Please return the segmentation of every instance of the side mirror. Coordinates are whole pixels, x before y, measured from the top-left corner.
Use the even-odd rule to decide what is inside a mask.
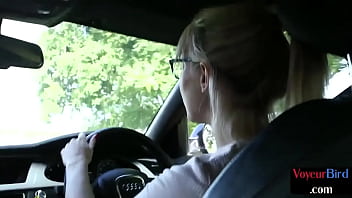
[[[42,67],[44,61],[43,54],[41,49],[38,45],[24,41],[5,36],[0,35],[0,69],[7,69],[11,66],[17,67],[37,69]]]
[[[207,149],[206,149],[203,137],[205,125],[203,122],[202,124],[198,124],[194,129],[192,133],[188,139],[189,149],[189,154],[187,155],[195,156],[193,155],[198,155],[208,153]]]

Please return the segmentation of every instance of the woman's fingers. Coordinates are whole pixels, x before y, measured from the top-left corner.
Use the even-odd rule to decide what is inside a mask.
[[[93,150],[95,145],[96,141],[97,134],[95,134],[90,140],[89,144],[89,148]]]
[[[92,136],[88,144],[89,148],[93,150],[95,145],[97,134],[96,134]],[[87,140],[87,139],[84,133],[81,132],[81,134],[80,132],[77,139],[80,141],[84,141],[85,143]]]
[[[71,139],[69,143],[67,143],[65,147],[60,152],[63,162],[66,166],[80,162],[85,162],[83,163],[87,164],[90,162],[92,158],[93,150],[95,142],[95,138],[94,136],[88,144],[86,137],[84,133],[80,133],[77,138],[75,138]]]
[[[86,137],[84,133],[82,132],[80,133],[79,134],[77,139],[82,141],[86,141]]]

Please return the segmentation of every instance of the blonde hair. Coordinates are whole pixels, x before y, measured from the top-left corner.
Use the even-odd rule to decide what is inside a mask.
[[[325,85],[327,84],[328,74],[328,63],[326,53],[321,52],[301,42],[292,39],[290,47],[290,65],[288,81],[287,89],[286,102],[286,108],[289,108],[297,104],[310,100],[319,98],[323,97]]]
[[[274,102],[285,95],[289,70],[289,45],[283,34],[282,29],[276,17],[270,14],[257,2],[247,2],[202,10],[186,28],[180,38],[177,49],[176,56],[180,57],[188,55],[199,59],[198,61],[207,62],[213,69],[214,78],[209,80],[209,93],[212,118],[211,125],[215,135],[216,141],[219,146],[235,141],[248,141],[269,123],[268,116]],[[227,134],[222,131],[232,130],[232,134]]]

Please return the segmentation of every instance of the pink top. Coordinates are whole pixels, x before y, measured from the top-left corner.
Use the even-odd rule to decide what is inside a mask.
[[[173,166],[169,169],[165,169],[158,177],[151,182],[147,184],[145,188],[135,197],[138,198],[177,198],[191,198],[202,197],[210,185],[221,171],[232,158],[236,154],[240,151],[240,147],[236,144],[230,144],[223,147],[219,148],[217,152],[212,154],[206,154],[192,158],[182,165],[177,165]]]

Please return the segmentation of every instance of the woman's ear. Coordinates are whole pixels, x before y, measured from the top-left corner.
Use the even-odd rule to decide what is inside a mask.
[[[201,92],[203,93],[208,89],[209,85],[209,77],[210,71],[211,69],[209,65],[203,62],[200,62],[200,68],[201,72],[200,79],[200,84]]]

